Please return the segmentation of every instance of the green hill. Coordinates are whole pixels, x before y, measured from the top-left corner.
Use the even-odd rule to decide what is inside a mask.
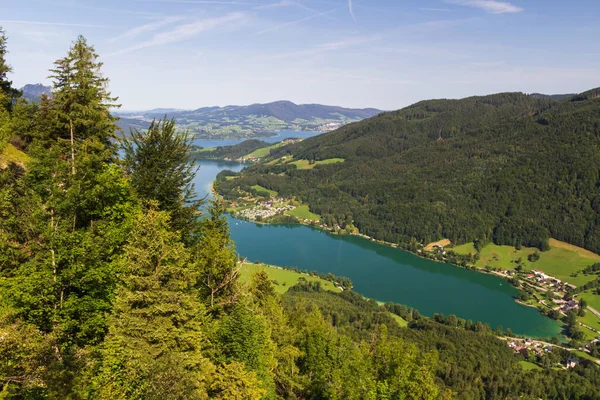
[[[342,225],[352,220],[361,233],[391,242],[408,244],[413,237],[425,244],[445,237],[459,244],[480,239],[502,245],[539,247],[546,250],[548,238],[552,237],[600,253],[600,88],[563,100],[541,99],[519,93],[507,93],[456,100],[430,100],[343,127],[338,130],[273,150],[264,161],[247,169],[240,178],[221,183],[220,189],[227,197],[237,187],[259,184],[284,196],[293,196],[310,205],[310,211],[322,215],[324,223]],[[301,170],[282,160],[302,160],[317,161],[340,158],[345,162]]]

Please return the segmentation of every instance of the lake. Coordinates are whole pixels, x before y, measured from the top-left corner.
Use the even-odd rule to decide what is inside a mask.
[[[238,253],[252,261],[258,260],[273,265],[290,266],[348,277],[353,281],[355,291],[367,297],[384,302],[390,301],[414,307],[422,314],[430,316],[435,313],[454,314],[462,318],[489,323],[493,327],[510,327],[515,333],[537,337],[550,337],[560,334],[560,324],[543,316],[535,309],[517,304],[513,298],[518,291],[501,278],[421,258],[408,252],[375,243],[361,237],[333,235],[323,231],[302,225],[261,225],[229,217],[232,238],[235,242]],[[211,183],[220,171],[226,169],[238,171],[245,166],[238,163],[204,160],[196,162],[201,166],[194,182],[199,195],[207,194]]]
[[[262,137],[250,138],[264,141],[268,143],[276,143],[288,138],[308,138],[319,134],[322,132],[300,131],[285,130],[276,132],[278,136],[266,137]],[[229,146],[237,144],[250,139],[215,140],[197,139],[192,140],[194,145],[204,148],[210,148],[222,146]]]

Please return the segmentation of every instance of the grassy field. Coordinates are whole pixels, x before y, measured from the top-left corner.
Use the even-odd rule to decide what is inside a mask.
[[[301,277],[309,281],[319,281],[324,289],[329,291],[340,292],[340,290],[331,282],[318,278],[309,276],[291,271],[265,265],[259,264],[244,263],[241,270],[240,279],[243,282],[250,282],[252,274],[257,271],[262,270],[266,271],[269,276],[274,282],[275,289],[278,293],[282,294],[288,291],[288,289],[296,284]]]
[[[584,317],[578,317],[578,320],[583,323],[589,326],[598,330],[600,330],[600,318],[599,318],[591,312],[587,310]]]
[[[216,148],[204,148],[197,150],[197,152],[211,152],[216,150]]]
[[[591,341],[595,339],[595,338],[599,336],[599,334],[594,331],[590,330],[587,328],[583,326],[580,326],[581,330],[584,333],[585,339],[583,340],[587,341]]]
[[[536,364],[526,361],[519,361],[519,363],[523,369],[523,370],[527,371],[536,370],[541,370],[543,369]]]
[[[594,279],[594,277],[581,274],[575,277],[571,275],[598,261],[600,256],[594,254],[584,249],[551,239],[550,243],[551,249],[545,252],[540,252],[540,259],[536,262],[529,262],[527,259],[528,255],[537,251],[536,249],[524,247],[518,250],[510,246],[500,246],[490,243],[483,248],[480,253],[480,259],[475,265],[482,268],[487,265],[507,270],[515,267],[515,261],[521,258],[522,264],[526,270],[534,269],[538,269],[561,280],[578,286],[588,282]],[[456,246],[453,250],[457,253],[461,254],[476,253],[472,243]]]
[[[264,192],[268,193],[271,197],[277,196],[278,193],[276,191],[270,190],[259,185],[255,185],[251,187],[251,188],[259,192]]]
[[[0,155],[0,165],[6,165],[11,162],[15,162],[15,163],[23,165],[30,161],[30,157],[26,154],[19,150],[11,144],[8,144],[5,148]]]
[[[342,158],[331,158],[333,159],[328,159],[320,161],[316,161],[312,164],[310,164],[308,160],[299,160],[291,162],[290,164],[296,165],[298,169],[306,170],[311,169],[317,166],[318,165],[322,165],[333,164],[343,162],[346,160]]]
[[[580,295],[580,296],[585,299],[589,306],[590,306],[596,310],[596,311],[600,312],[600,296],[598,295],[593,294],[589,292],[586,292]]]
[[[294,216],[300,219],[316,220],[320,220],[320,216],[309,211],[309,207],[306,205],[301,205],[292,210],[286,211],[286,214],[289,215]]]
[[[573,351],[573,353],[582,358],[590,360],[594,362],[598,360],[596,359],[590,355],[585,352],[581,351]]]
[[[245,158],[252,157],[259,158],[263,158],[267,156],[271,151],[271,150],[282,146],[284,142],[280,142],[270,146],[261,148],[256,150],[253,152],[245,156]]]

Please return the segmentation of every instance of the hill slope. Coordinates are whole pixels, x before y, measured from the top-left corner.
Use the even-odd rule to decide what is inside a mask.
[[[600,88],[565,100],[540,99],[519,93],[508,93],[457,100],[434,100],[421,102],[398,111],[384,113],[374,118],[346,126],[333,132],[274,150],[263,163],[248,168],[240,179],[220,183],[219,188],[227,196],[233,196],[235,187],[258,184],[283,196],[294,196],[310,204],[311,211],[322,215],[324,223],[343,226],[353,220],[361,233],[390,242],[407,243],[413,238],[426,243],[445,237],[459,243],[481,239],[499,244],[526,245],[545,248],[550,236],[600,253]],[[299,171],[291,164],[289,155],[295,160],[320,160],[343,158],[345,162]]]
[[[155,110],[133,113],[120,113],[120,116],[141,121],[149,121],[154,118],[162,118],[166,113],[171,118],[175,118],[181,128],[189,129],[197,135],[202,137],[219,138],[237,138],[269,136],[269,132],[277,130],[301,130],[324,131],[331,130],[347,123],[361,120],[379,114],[381,110],[371,109],[352,109],[314,104],[297,105],[288,101],[279,101],[266,104],[256,104],[245,106],[208,107],[185,111],[175,111]]]

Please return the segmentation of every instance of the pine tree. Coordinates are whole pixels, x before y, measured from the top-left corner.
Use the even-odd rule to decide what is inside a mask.
[[[29,148],[32,160],[23,179],[30,192],[27,202],[38,205],[37,211],[31,215],[29,238],[21,239],[31,247],[27,259],[10,272],[9,294],[16,308],[27,321],[35,323],[42,330],[55,333],[61,344],[60,351],[72,343],[81,346],[100,342],[106,332],[106,315],[110,312],[117,271],[111,261],[118,256],[121,245],[127,237],[128,217],[133,206],[128,182],[114,163],[117,148],[111,141],[116,129],[115,120],[108,112],[114,100],[106,90],[107,80],[102,77],[96,53],[83,37],[79,37],[65,58],[58,61],[54,70],[55,88],[53,100],[44,100],[37,115],[39,131],[31,134],[33,141]]]
[[[214,366],[201,354],[207,343],[202,328],[205,323],[204,308],[194,287],[196,276],[189,263],[190,255],[180,240],[178,233],[171,231],[168,213],[158,210],[153,206],[138,215],[122,259],[123,282],[118,291],[114,310],[110,322],[110,331],[104,346],[102,372],[97,382],[97,398],[108,399],[116,398],[137,399],[192,399],[205,398],[207,379],[214,371]]]
[[[201,202],[196,197],[193,187],[193,181],[197,169],[190,158],[191,144],[191,139],[188,135],[177,132],[174,120],[169,120],[165,117],[163,121],[152,121],[146,133],[138,129],[131,131],[131,137],[123,139],[122,145],[125,152],[124,161],[125,169],[131,180],[133,186],[140,198],[147,201],[152,200],[157,201],[160,209],[171,213],[173,229],[182,231],[183,237],[187,242],[196,222],[196,214]]]
[[[213,201],[208,208],[209,216],[202,221],[198,234],[198,240],[192,249],[196,267],[199,273],[197,281],[197,285],[207,304],[212,309],[217,307],[233,305],[239,299],[240,289],[237,281],[240,269],[238,264],[233,242],[230,237],[229,228],[222,204],[217,201]]]
[[[4,108],[10,111],[14,102],[21,95],[20,91],[12,87],[12,82],[8,80],[8,74],[13,71],[6,59],[6,56],[8,52],[7,45],[7,38],[4,30],[0,27],[0,109]]]

